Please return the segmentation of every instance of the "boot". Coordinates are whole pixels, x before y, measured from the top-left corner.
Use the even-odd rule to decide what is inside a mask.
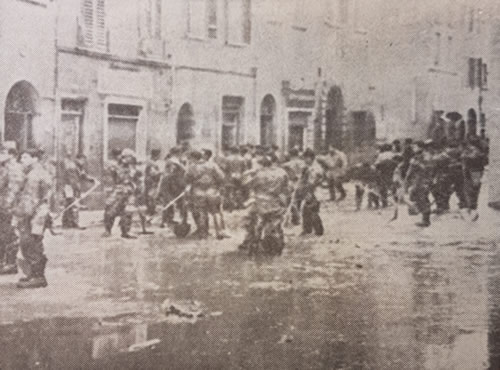
[[[17,287],[23,289],[29,289],[44,288],[48,286],[47,281],[45,277],[45,270],[47,262],[48,261],[46,257],[42,257],[44,258],[37,264],[32,266],[32,276],[30,277],[20,279],[18,283],[17,282]]]
[[[20,281],[17,283],[17,287],[21,289],[29,289],[44,288],[48,286],[47,279],[43,276],[39,276],[41,277],[33,277],[29,279],[26,281]]]
[[[18,272],[17,264],[4,264],[0,269],[0,275],[10,275],[17,274]]]
[[[137,239],[137,236],[127,233],[129,232],[125,232],[121,234],[121,237],[125,239]]]
[[[422,214],[422,221],[416,224],[416,226],[421,227],[428,227],[431,225],[430,220],[430,212],[425,212],[427,213]]]

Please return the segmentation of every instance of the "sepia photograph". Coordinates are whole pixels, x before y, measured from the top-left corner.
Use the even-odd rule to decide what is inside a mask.
[[[500,370],[500,55],[500,0],[0,0],[0,365],[0,370],[62,369],[261,370]]]

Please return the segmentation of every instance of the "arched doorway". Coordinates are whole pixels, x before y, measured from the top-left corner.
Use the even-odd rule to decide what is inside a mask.
[[[467,135],[477,135],[477,115],[475,110],[471,108],[471,109],[468,110],[467,117]]]
[[[275,143],[276,132],[275,131],[275,125],[276,103],[274,97],[271,95],[266,95],[263,100],[261,104],[260,127],[260,143],[265,146],[269,146]]]
[[[18,150],[22,150],[35,145],[33,133],[33,119],[37,113],[37,107],[39,95],[35,88],[29,82],[21,81],[15,84],[8,93],[6,101],[5,109],[4,141],[11,141],[16,142]]]
[[[325,147],[333,146],[340,149],[344,147],[343,136],[343,120],[344,102],[342,92],[339,87],[334,86],[328,91],[325,115],[326,128],[325,126]]]
[[[177,122],[177,144],[188,141],[192,140],[195,136],[194,131],[194,123],[195,125],[194,117],[194,113],[192,107],[188,102],[182,105],[179,111]]]

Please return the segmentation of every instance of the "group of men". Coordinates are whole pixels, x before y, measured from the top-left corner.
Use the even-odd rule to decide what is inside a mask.
[[[225,231],[224,211],[247,210],[243,222],[246,234],[240,249],[252,253],[263,252],[276,255],[281,253],[285,245],[283,228],[285,224],[302,225],[302,235],[322,235],[324,231],[316,189],[323,184],[328,188],[331,201],[342,201],[347,195],[342,183],[354,181],[356,208],[360,210],[366,192],[369,208],[387,207],[392,196],[397,216],[397,204],[408,203],[410,213],[423,215],[419,226],[429,227],[431,211],[441,215],[450,209],[450,198],[455,193],[461,210],[467,210],[473,222],[478,219],[477,207],[482,175],[488,158],[486,141],[470,134],[464,143],[451,140],[416,142],[408,139],[402,144],[398,141],[380,146],[380,151],[374,163],[361,163],[348,168],[347,155],[332,146],[327,151],[317,154],[311,150],[291,149],[286,156],[280,156],[278,147],[246,146],[228,149],[216,157],[209,149],[193,150],[186,144],[172,148],[163,159],[160,150],[152,150],[150,159],[140,160],[131,149],[111,150],[110,159],[106,164],[104,184],[107,192],[103,220],[106,236],[110,236],[117,217],[122,238],[137,238],[131,232],[134,213],[138,214],[143,233],[149,233],[146,228],[159,217],[161,227],[170,227],[178,237],[208,238],[211,220],[216,239],[229,238]],[[19,153],[13,148],[0,149],[0,274],[16,274],[19,256],[25,261],[24,276],[18,283],[19,288],[35,288],[48,286],[45,276],[46,259],[43,242],[45,229],[51,228],[50,210],[55,187],[54,174],[42,150],[32,149]],[[69,156],[62,161],[63,192],[65,201],[62,222],[63,228],[79,228],[78,213],[84,183],[88,182],[97,187],[100,183],[86,174],[86,156],[80,155],[73,159]],[[197,229],[192,232],[188,221],[190,213]]]
[[[488,160],[488,145],[487,140],[472,134],[463,142],[443,138],[439,143],[431,140],[414,142],[410,139],[405,140],[403,146],[397,139],[392,145],[386,144],[380,146],[380,152],[374,164],[362,163],[350,169],[348,177],[356,183],[356,208],[360,209],[365,192],[368,192],[368,208],[388,207],[391,194],[396,204],[408,203],[410,214],[421,214],[422,220],[416,224],[422,227],[427,227],[431,225],[430,217],[433,212],[440,215],[449,211],[451,196],[455,194],[462,217],[469,214],[472,221],[476,221],[479,217],[477,210],[482,176]]]
[[[110,235],[116,218],[120,218],[121,235],[125,238],[136,238],[130,233],[133,212],[137,210],[144,228],[155,219],[156,213],[161,219],[161,227],[172,227],[176,235],[184,237],[190,232],[188,217],[190,212],[197,228],[190,236],[201,239],[209,237],[209,226],[212,219],[216,239],[223,239],[229,237],[225,232],[224,211],[247,209],[247,216],[244,223],[247,234],[241,248],[253,252],[261,248],[271,253],[280,253],[284,245],[282,225],[286,219],[297,225],[302,220],[304,235],[314,232],[318,235],[323,235],[323,227],[319,212],[320,206],[314,191],[327,177],[332,201],[336,199],[336,191],[340,192],[340,201],[347,196],[341,182],[347,167],[347,158],[345,154],[333,148],[318,158],[312,150],[306,150],[301,156],[298,150],[292,149],[287,158],[280,158],[276,147],[247,146],[229,148],[216,158],[210,149],[194,150],[185,145],[172,148],[163,160],[159,150],[152,150],[150,159],[140,162],[131,150],[112,151],[112,158],[106,166],[107,182],[111,184],[106,202],[104,214],[105,237]]]

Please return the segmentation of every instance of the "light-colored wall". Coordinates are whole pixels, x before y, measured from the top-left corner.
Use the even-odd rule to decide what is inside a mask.
[[[36,143],[45,149],[51,150],[54,136],[53,114],[55,55],[55,7],[53,2],[49,0],[40,0],[38,4],[19,0],[15,1],[7,0],[0,0],[0,79],[2,83],[0,87],[0,128],[3,134],[5,102],[8,94],[13,85],[20,81],[27,81],[35,88],[39,95],[38,108],[38,114],[33,120],[33,129]]]
[[[375,104],[378,115],[378,133],[381,139],[391,139],[403,137],[424,138],[427,134],[430,121],[433,110],[457,111],[465,115],[469,107],[478,110],[478,91],[467,88],[468,57],[482,57],[488,63],[489,18],[492,1],[482,0],[472,3],[464,0],[446,1],[374,0],[370,37],[373,83],[375,90]],[[474,32],[468,32],[468,13],[471,7],[482,13],[477,18]],[[436,33],[440,33],[441,42],[439,64],[435,64],[437,49]]]

